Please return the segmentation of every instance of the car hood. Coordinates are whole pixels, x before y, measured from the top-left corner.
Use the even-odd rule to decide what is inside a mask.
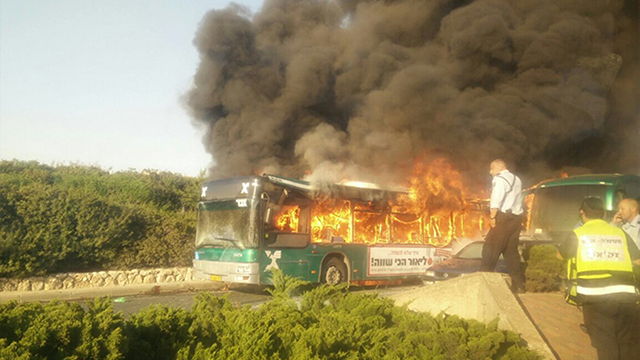
[[[470,273],[479,271],[481,264],[481,259],[464,259],[452,258],[439,263],[429,268],[429,270],[433,271],[455,273]],[[505,260],[499,258],[496,268],[496,272],[507,272]]]
[[[448,259],[433,266],[428,270],[439,271],[449,271],[465,273],[470,272],[475,272],[479,270],[481,264],[481,260],[477,259],[457,259]]]

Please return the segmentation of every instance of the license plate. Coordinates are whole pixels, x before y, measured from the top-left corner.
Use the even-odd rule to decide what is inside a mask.
[[[217,275],[210,275],[210,279],[213,281],[222,281],[221,278],[221,276]]]

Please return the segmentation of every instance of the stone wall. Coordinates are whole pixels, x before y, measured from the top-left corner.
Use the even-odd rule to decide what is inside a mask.
[[[189,281],[193,279],[193,269],[190,267],[178,267],[176,268],[148,269],[138,270],[110,271],[105,271],[86,273],[70,273],[56,274],[43,277],[34,277],[23,279],[14,279],[0,278],[0,291],[6,292],[11,291],[33,291],[89,288],[108,286],[136,284],[170,283]]]

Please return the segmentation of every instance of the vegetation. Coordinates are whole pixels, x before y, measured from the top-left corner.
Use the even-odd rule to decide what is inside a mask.
[[[51,273],[152,267],[189,266],[192,257],[196,222],[196,207],[199,194],[199,179],[163,172],[140,173],[131,171],[111,173],[96,167],[74,165],[52,167],[35,162],[1,161],[0,166],[0,277],[21,277],[43,275]]]
[[[497,319],[488,325],[443,314],[433,316],[394,306],[391,300],[381,298],[374,294],[350,293],[343,287],[320,286],[295,299],[290,296],[302,282],[275,272],[273,298],[256,310],[232,305],[226,298],[220,298],[204,293],[199,294],[191,311],[163,306],[151,306],[128,319],[114,312],[108,299],[94,300],[85,311],[79,304],[55,302],[43,305],[37,303],[19,304],[13,302],[0,304],[0,359],[262,359],[515,359],[540,359],[537,354],[525,347],[517,334],[497,329]]]
[[[564,275],[564,262],[556,257],[557,251],[556,247],[552,245],[539,245],[532,247],[529,253],[529,257],[525,274],[526,276],[526,290],[530,292],[547,292],[560,291],[562,284],[562,279]]]

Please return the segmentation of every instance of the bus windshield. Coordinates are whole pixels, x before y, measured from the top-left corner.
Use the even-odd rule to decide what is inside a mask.
[[[529,229],[534,230],[538,229],[549,232],[570,231],[575,228],[579,221],[579,209],[583,200],[587,197],[598,197],[605,200],[606,192],[608,187],[604,185],[573,185],[569,186],[557,186],[537,189],[533,202],[533,211],[531,215],[531,223]]]
[[[257,227],[255,225],[255,216],[252,216],[252,201],[248,200],[248,207],[238,207],[236,200],[230,201],[221,201],[201,203],[199,205],[198,221],[196,239],[196,248],[207,246],[230,248],[256,248],[258,245]]]

